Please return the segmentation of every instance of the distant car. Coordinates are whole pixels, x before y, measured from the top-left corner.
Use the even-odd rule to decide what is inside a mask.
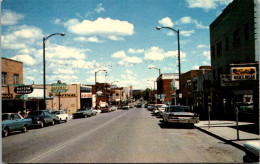
[[[100,110],[101,108],[101,113],[107,112],[111,112],[111,108],[109,107],[101,107]]]
[[[116,111],[118,109],[114,106],[112,106],[111,109],[111,111]]]
[[[137,108],[142,108],[142,104],[140,103],[138,103],[137,106]]]
[[[122,110],[129,110],[131,108],[128,106],[124,106],[123,105]]]
[[[180,123],[189,124],[193,126],[194,126],[194,123],[198,123],[199,121],[199,115],[195,113],[191,112],[191,110],[189,106],[183,106],[172,105],[168,106],[163,114],[163,121],[166,123]]]
[[[26,132],[28,127],[31,126],[32,122],[32,119],[30,118],[24,118],[18,114],[16,113],[3,113],[2,116],[2,135],[3,137],[7,137],[11,131],[12,132],[17,131]]]
[[[52,114],[47,110],[41,110],[37,111],[32,111],[28,114],[28,118],[31,118],[32,120],[32,126],[40,126],[42,129],[45,125],[49,124],[54,125],[56,121],[57,123],[59,120],[55,117],[57,116]]]
[[[153,104],[148,104],[147,109],[147,110],[152,111],[153,111],[153,110],[155,107],[155,105]]]
[[[145,104],[144,108],[147,108],[148,104]]]
[[[243,162],[248,163],[255,162],[259,162],[260,145],[260,141],[258,140],[254,141],[249,141],[244,143],[245,152],[246,154],[243,158]]]
[[[59,110],[57,111],[53,111],[52,113],[56,115],[56,119],[57,118],[59,123],[63,122],[61,121],[67,122],[69,116],[68,115],[64,110]]]
[[[91,107],[86,107],[88,108],[86,109],[91,111],[91,115],[94,116],[97,114],[97,110],[96,110]]]
[[[74,118],[80,118],[84,117],[85,118],[93,116],[91,115],[91,111],[86,109],[86,108],[83,109],[77,109],[77,111],[76,112],[72,114],[74,120]]]

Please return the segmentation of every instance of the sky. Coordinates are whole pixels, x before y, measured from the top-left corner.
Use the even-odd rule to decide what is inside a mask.
[[[232,0],[2,0],[1,5],[1,49],[2,57],[8,58],[23,62],[24,77],[23,81],[25,85],[36,84],[43,84],[43,38],[55,33],[65,33],[65,36],[58,35],[54,35],[48,38],[45,45],[46,65],[46,84],[56,83],[60,79],[62,83],[73,84],[78,83],[92,85],[95,83],[95,72],[97,72],[97,82],[104,83],[111,83],[120,87],[126,87],[133,86],[133,89],[143,89],[153,87],[158,76],[159,72],[156,68],[160,69],[161,73],[178,73],[178,46],[177,33],[172,30],[165,28],[156,31],[156,26],[165,27],[169,27],[179,31],[180,35],[180,48],[181,74],[196,69],[203,65],[210,65],[210,39],[209,26]]]

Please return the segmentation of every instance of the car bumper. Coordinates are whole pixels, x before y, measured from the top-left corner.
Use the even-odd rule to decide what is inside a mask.
[[[31,124],[31,126],[37,126],[41,125],[41,122],[43,121],[33,121]]]
[[[196,123],[199,123],[199,118],[169,118],[168,121],[170,123],[194,123],[192,124]]]

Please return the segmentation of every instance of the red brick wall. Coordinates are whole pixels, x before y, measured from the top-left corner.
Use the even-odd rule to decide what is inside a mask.
[[[13,76],[14,74],[18,74],[19,76],[19,84],[23,84],[23,63],[18,61],[13,60],[4,58],[2,58],[2,64],[1,62],[2,70],[0,71],[8,73],[7,74],[7,85],[10,84],[14,84],[13,80]]]

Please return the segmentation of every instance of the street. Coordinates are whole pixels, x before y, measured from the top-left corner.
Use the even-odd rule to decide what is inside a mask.
[[[94,163],[105,163],[129,162],[133,163],[142,162],[157,163],[162,162],[179,163],[183,162],[187,163],[200,162],[215,162],[227,163],[236,162],[243,163],[244,152],[217,139],[202,132],[195,128],[191,128],[184,126],[166,126],[161,123],[159,119],[151,115],[151,112],[144,108],[133,108],[129,110],[118,110],[114,112],[98,114],[97,116],[86,118],[72,119],[65,123],[55,125],[42,128],[34,128],[30,129],[25,133],[16,133],[2,139],[2,161],[9,163]]]

